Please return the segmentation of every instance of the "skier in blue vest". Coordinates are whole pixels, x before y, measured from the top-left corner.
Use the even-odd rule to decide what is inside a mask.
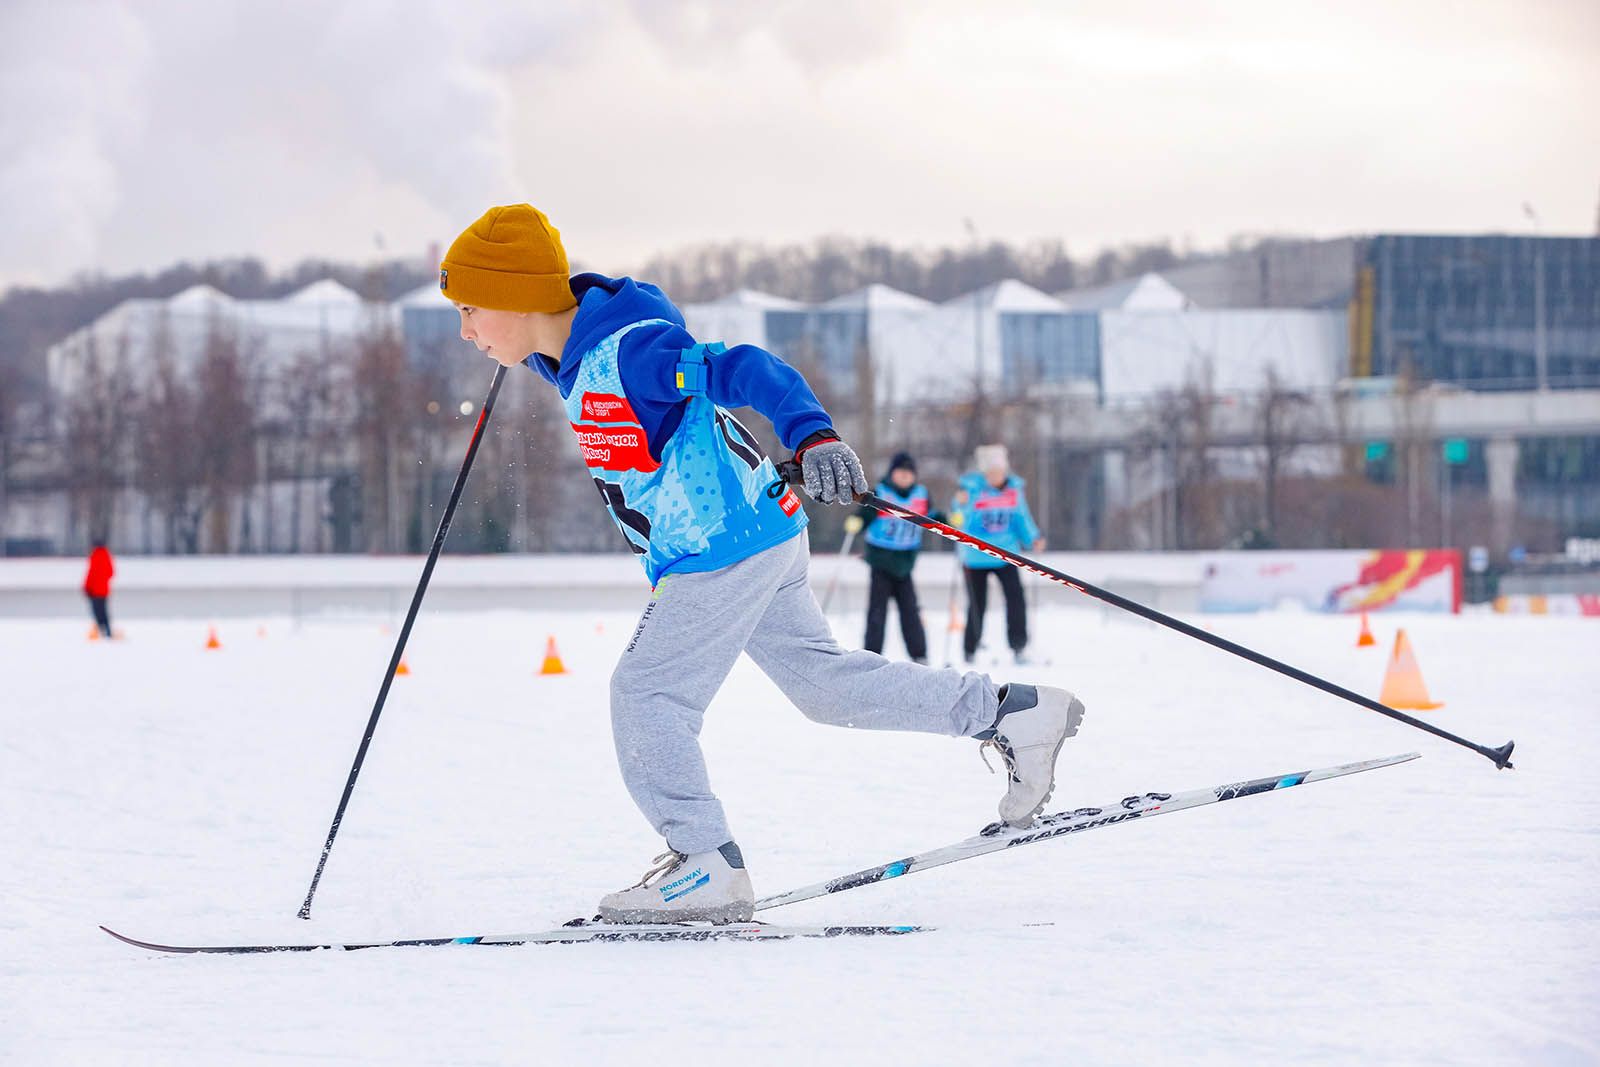
[[[846,529],[866,527],[864,558],[870,570],[868,606],[863,648],[881,654],[884,643],[889,601],[892,597],[898,609],[901,632],[907,653],[914,663],[927,664],[927,640],[912,574],[923,537],[923,530],[915,524],[866,506],[846,521]],[[921,515],[929,515],[929,493],[918,481],[915,461],[908,452],[896,452],[883,479],[875,490],[877,495]]]
[[[593,481],[629,549],[639,557],[653,591],[611,677],[610,700],[616,752],[625,786],[669,849],[636,885],[601,899],[600,916],[610,922],[750,921],[755,896],[741,851],[711,785],[698,741],[704,711],[742,651],[810,718],[828,724],[970,737],[998,750],[1010,773],[999,813],[1011,825],[1028,826],[1054,789],[1054,768],[1062,743],[1077,732],[1084,705],[1071,693],[1054,687],[995,683],[982,674],[893,662],[867,651],[846,651],[836,643],[808,585],[807,520],[799,499],[729,408],[750,406],[768,419],[803,471],[804,490],[820,503],[848,505],[869,488],[860,464],[801,375],[759,347],[696,343],[677,308],[655,286],[591,273],[570,276],[559,233],[540,211],[522,204],[492,208],[456,238],[440,267],[440,289],[461,314],[461,336],[502,366],[527,365],[557,388]]]
[[[1002,548],[1018,552],[1036,552],[1043,549],[1045,542],[1027,504],[1024,479],[1010,471],[1008,454],[1004,444],[989,444],[975,449],[975,469],[961,477],[950,512],[954,524]],[[998,580],[1005,598],[1008,642],[1017,665],[1027,664],[1028,627],[1026,603],[1018,571],[999,558],[962,544],[958,548],[966,582],[968,607],[963,642],[965,663],[972,664],[982,636],[987,603],[988,578],[992,573]]]

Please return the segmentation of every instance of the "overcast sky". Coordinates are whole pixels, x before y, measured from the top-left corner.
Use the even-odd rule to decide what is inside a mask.
[[[1546,233],[1594,234],[1600,199],[1600,0],[1345,0],[1320,4],[1286,0],[972,3],[965,0],[692,0],[447,2],[0,0],[0,283],[55,283],[83,270],[155,270],[180,260],[256,254],[277,267],[311,255],[363,262],[382,252],[421,256],[495,203],[531,200],[563,230],[570,253],[598,270],[623,271],[656,251],[734,237],[776,243],[840,234],[929,247],[970,241],[965,218],[984,239],[1061,239],[1080,257],[1121,242],[1161,238],[1208,248],[1237,233],[1530,232],[1521,204],[1532,203]]]

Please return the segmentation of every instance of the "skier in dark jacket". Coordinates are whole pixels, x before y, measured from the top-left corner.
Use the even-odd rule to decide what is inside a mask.
[[[866,523],[864,558],[870,569],[869,601],[863,648],[879,654],[883,649],[889,600],[892,596],[898,610],[901,631],[907,653],[918,664],[927,664],[927,640],[912,574],[921,545],[923,530],[911,522],[882,513],[865,506],[850,520],[858,530]],[[915,461],[909,453],[901,451],[892,458],[888,472],[875,490],[876,494],[920,515],[928,515],[930,497],[925,487],[918,483]]]

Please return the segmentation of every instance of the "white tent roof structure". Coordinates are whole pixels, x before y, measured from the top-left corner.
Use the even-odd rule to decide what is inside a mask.
[[[330,304],[351,305],[360,304],[363,300],[356,292],[332,278],[327,278],[310,284],[284,298],[286,302],[302,305],[315,305]]]
[[[172,311],[188,311],[205,310],[218,305],[231,305],[236,302],[233,298],[209,285],[202,283],[198,283],[183,290],[164,301],[151,301],[151,303],[164,303]]]
[[[1096,287],[1072,290],[1059,294],[1059,299],[1065,310],[1082,311],[1118,310],[1139,311],[1147,310],[1158,311],[1181,310],[1194,307],[1193,302],[1180,290],[1159,274],[1147,273],[1138,277]]]
[[[1006,279],[944,302],[944,307],[971,307],[975,302],[986,309],[1002,312],[1022,311],[1055,312],[1066,310],[1065,305],[1059,300],[1019,280]]]
[[[398,325],[398,308],[371,303],[335,280],[325,278],[281,299],[253,300],[235,299],[207,284],[197,284],[167,298],[135,298],[124,301],[93,322],[77,330],[49,349],[46,362],[53,390],[69,393],[97,361],[113,356],[124,361],[136,381],[149,372],[159,349],[174,358],[180,368],[191,368],[202,358],[212,331],[220,328],[241,342],[253,366],[264,371],[284,367],[303,353],[326,351],[329,345],[348,344],[381,324]]]
[[[868,311],[919,310],[930,308],[934,306],[930,301],[880,283],[873,283],[863,288],[834,298],[819,306],[826,310],[864,310]]]
[[[733,307],[766,310],[791,310],[806,307],[800,302],[754,289],[744,288],[733,291],[703,305],[707,307],[728,308]]]

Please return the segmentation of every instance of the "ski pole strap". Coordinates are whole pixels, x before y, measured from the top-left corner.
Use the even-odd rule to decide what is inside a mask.
[[[1510,756],[1514,746],[1514,740],[1494,749],[1476,743],[1273,658],[1193,626],[1163,613],[996,545],[942,522],[917,513],[870,492],[855,498],[860,502],[929,530],[947,539],[973,548],[1022,569],[1167,627],[1313,687],[1470,749],[1491,760],[1500,769],[1511,768]],[[789,472],[780,468],[786,478]]]
[[[706,360],[709,355],[720,355],[726,351],[725,345],[718,342],[709,344],[698,343],[683,352],[683,358],[676,364],[675,384],[678,391],[686,396],[706,396],[708,384],[708,371]]]

